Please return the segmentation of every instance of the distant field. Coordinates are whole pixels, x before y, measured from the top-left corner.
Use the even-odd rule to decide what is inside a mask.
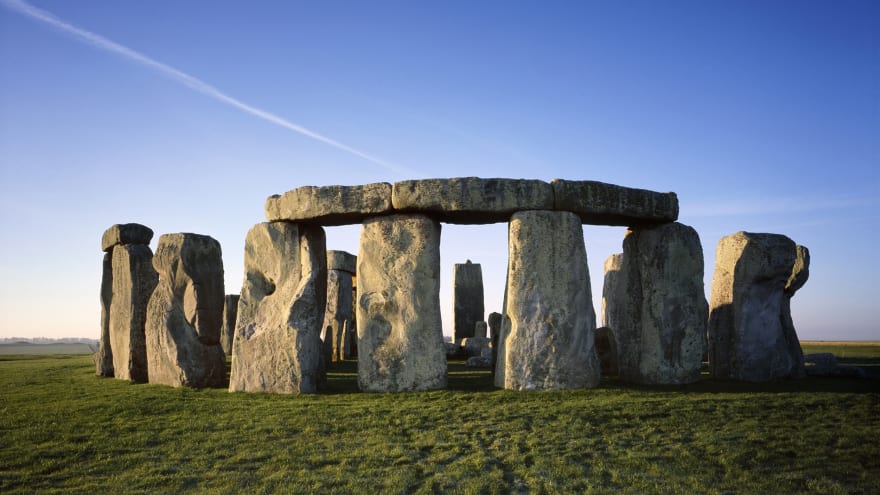
[[[0,494],[33,493],[511,493],[758,494],[769,493],[880,494],[880,381],[848,378],[810,378],[758,385],[708,380],[681,387],[631,387],[605,378],[597,389],[560,392],[516,393],[493,388],[489,372],[466,369],[461,362],[450,362],[449,390],[398,394],[368,394],[356,392],[356,362],[333,363],[325,392],[303,396],[229,393],[224,389],[195,390],[143,385],[96,377],[90,356],[2,356],[0,364]],[[871,362],[873,354],[851,358]]]
[[[65,354],[75,355],[86,354],[92,354],[92,351],[87,344],[68,344],[64,343],[42,344],[34,344],[15,343],[11,344],[0,344],[0,355],[42,355]]]

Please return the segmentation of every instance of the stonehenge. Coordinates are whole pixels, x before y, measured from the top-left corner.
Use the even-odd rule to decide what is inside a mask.
[[[102,235],[101,344],[94,357],[97,375],[175,386],[228,388],[230,392],[316,393],[324,382],[327,368],[337,361],[357,357],[358,388],[365,392],[396,392],[443,389],[447,381],[447,346],[444,342],[439,302],[441,223],[464,224],[508,222],[508,263],[502,312],[485,315],[481,264],[470,262],[453,265],[453,344],[468,356],[468,366],[490,367],[497,387],[513,390],[553,390],[597,387],[602,374],[616,375],[622,383],[683,384],[698,380],[706,343],[713,378],[758,381],[805,376],[804,361],[791,317],[790,300],[808,278],[809,251],[782,235],[737,233],[719,241],[710,305],[703,290],[703,249],[695,229],[678,223],[679,208],[677,195],[598,182],[463,177],[345,186],[305,186],[268,197],[264,206],[267,222],[254,225],[245,238],[244,274],[240,296],[225,295],[220,244],[211,237],[193,234],[162,234],[154,257],[148,246],[153,231],[139,224],[114,225]],[[606,260],[602,305],[603,327],[597,331],[583,232],[583,224],[628,226],[622,252]],[[358,253],[327,250],[324,227],[361,224]],[[228,383],[225,356],[232,355]]]
[[[221,322],[225,296],[220,243],[208,236],[188,233],[163,234],[159,239],[153,265],[160,278],[147,305],[146,344],[149,382],[177,387],[201,387],[222,386],[226,379],[226,359],[220,341]]]
[[[722,238],[718,243],[714,274],[711,289],[710,311],[708,323],[709,367],[714,378],[755,382],[763,382],[781,378],[800,378],[805,376],[804,359],[790,314],[790,298],[807,281],[809,264],[809,251],[784,235],[741,232]]]

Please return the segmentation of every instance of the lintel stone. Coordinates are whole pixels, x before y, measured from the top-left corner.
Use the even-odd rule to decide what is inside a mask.
[[[327,270],[337,270],[347,272],[352,274],[356,273],[357,256],[345,251],[333,250],[327,250]]]
[[[140,224],[134,223],[116,224],[107,229],[102,236],[102,251],[109,252],[115,245],[134,244],[141,244],[148,245],[153,237],[153,232],[150,228]]]
[[[291,190],[281,195],[273,195],[266,200],[265,209],[266,216],[269,221],[286,221],[316,223],[326,226],[341,225],[361,223],[366,217],[390,213],[391,209],[392,186],[388,183],[374,183],[365,185],[349,186],[334,185],[326,186],[305,186]]]
[[[574,181],[555,179],[551,181],[555,199],[554,210],[569,211],[578,214],[584,224],[630,226],[636,225],[675,222],[678,218],[679,208],[677,196],[674,192],[663,193],[647,190],[626,187],[594,181]]]

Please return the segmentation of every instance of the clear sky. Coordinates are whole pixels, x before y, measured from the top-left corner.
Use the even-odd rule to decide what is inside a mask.
[[[161,233],[194,232],[214,236],[223,246],[227,294],[240,291],[245,233],[264,218],[265,197],[304,185],[356,184],[417,178],[466,176],[590,180],[679,193],[681,222],[697,228],[705,251],[707,296],[719,238],[740,230],[785,234],[812,251],[810,280],[793,299],[793,316],[801,339],[880,339],[877,249],[880,233],[880,1],[845,1],[410,2],[47,1],[0,0],[0,337],[99,337],[100,328],[101,233],[113,223],[140,222]],[[469,259],[483,266],[487,311],[500,311],[506,265],[506,224],[482,226],[443,225],[441,302],[446,334],[451,334],[451,266]],[[604,259],[621,249],[623,228],[587,227],[585,233],[595,310],[600,313]],[[357,252],[358,226],[328,228],[328,248]]]

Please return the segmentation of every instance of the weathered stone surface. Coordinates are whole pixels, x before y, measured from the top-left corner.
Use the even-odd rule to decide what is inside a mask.
[[[595,316],[592,305],[587,259],[580,218],[571,212],[529,211],[514,214],[509,224],[509,256],[504,320],[500,337],[495,374],[495,386],[516,390],[565,389],[595,387],[600,380],[599,365],[594,345]]]
[[[804,367],[803,352],[796,332],[791,314],[791,299],[794,295],[806,282],[809,276],[810,253],[806,247],[798,245],[796,249],[796,255],[794,267],[785,288],[781,312],[781,319],[784,339],[787,344],[787,351],[794,361],[790,378],[802,378],[807,375]]]
[[[469,337],[461,341],[461,348],[465,355],[472,357],[473,356],[487,356],[491,357],[491,339],[483,337]]]
[[[177,387],[185,386],[198,388],[202,387],[221,386],[225,383],[226,359],[220,341],[220,334],[225,296],[222,259],[220,244],[209,236],[186,233],[161,235],[152,264],[159,274],[159,281],[149,302],[146,330],[149,382]]]
[[[481,264],[475,264],[468,260],[463,264],[453,264],[453,297],[454,341],[458,341],[464,338],[473,337],[476,323],[483,320],[484,314],[484,293],[481,268]]]
[[[225,296],[223,310],[221,332],[221,343],[223,350],[226,355],[231,355],[232,353],[234,336],[237,317],[237,310],[239,299],[239,294],[229,294]]]
[[[806,371],[807,375],[825,376],[833,374],[834,370],[839,366],[838,360],[833,353],[817,353],[813,354],[807,354],[803,356],[806,367]]]
[[[466,360],[465,366],[471,368],[491,368],[491,358],[483,356],[474,356],[470,357]]]
[[[701,363],[706,345],[706,325],[708,309],[703,287],[703,256],[699,236],[693,228],[677,223],[629,229],[623,242],[624,252],[621,259],[609,259],[609,268],[619,261],[620,268],[617,288],[612,282],[605,299],[606,312],[612,316],[609,325],[614,335],[618,356],[618,375],[622,381],[646,384],[678,384],[691,383],[699,380]],[[613,270],[606,273],[606,280],[613,277]]]
[[[710,313],[708,326],[710,371],[715,378],[759,382],[782,378],[804,376],[803,359],[799,346],[795,351],[796,342],[792,340],[794,326],[784,320],[790,319],[786,303],[790,295],[786,295],[786,287],[796,288],[806,270],[795,271],[795,266],[798,256],[798,250],[794,242],[784,235],[739,232],[723,238],[719,241],[711,292]]]
[[[502,320],[502,314],[495,312],[489,313],[488,320],[489,334],[490,338],[494,338],[496,336],[500,333]]]
[[[626,187],[594,181],[574,181],[555,179],[551,182],[554,194],[554,210],[570,211],[579,215],[584,224],[631,226],[635,225],[673,222],[678,219],[679,208],[676,193],[663,193]]]
[[[506,222],[514,212],[523,210],[544,209],[548,210],[553,209],[554,199],[552,187],[547,183],[539,180],[465,177],[461,178],[412,180],[395,183],[393,187],[392,203],[395,210],[424,213],[442,222],[462,224],[472,224]]]
[[[603,326],[596,329],[595,336],[595,344],[600,365],[602,375],[617,375],[618,371],[616,342],[613,334],[608,327]]]
[[[356,273],[357,256],[345,251],[333,250],[327,250],[327,266],[328,270],[338,270],[352,274]]]
[[[440,265],[440,224],[422,215],[395,215],[368,219],[364,222],[361,234],[357,268],[358,300],[356,317],[358,328],[358,382],[361,390],[372,392],[390,392],[437,389],[446,387],[446,360],[439,305]]]
[[[328,226],[360,223],[366,217],[391,212],[391,185],[387,183],[374,183],[365,185],[349,186],[334,185],[318,187],[306,186],[291,190],[281,195],[273,195],[268,198],[265,205],[266,218],[271,221],[285,221],[317,223]]]
[[[488,338],[488,326],[486,321],[477,321],[474,326],[474,337],[481,338]]]
[[[230,391],[289,393],[315,393],[322,378],[320,374],[321,354],[321,334],[326,302],[326,243],[324,231],[321,227],[282,222],[256,224],[247,234],[245,246],[245,275],[242,287],[233,353]]]
[[[616,253],[608,257],[604,263],[604,277],[602,306],[603,326],[610,328],[620,327],[623,323],[620,311],[625,305],[618,303],[624,300],[627,296],[626,288],[622,270],[623,264],[623,253]],[[621,356],[618,358],[625,360],[627,356]],[[631,364],[624,363],[624,366],[631,367]]]
[[[158,276],[152,265],[153,254],[148,246],[141,244],[116,245],[112,250],[112,301],[110,307],[110,345],[112,352],[114,376],[119,379],[145,383],[148,379],[148,359],[146,346],[145,327],[148,316],[148,302],[156,286]]]
[[[100,291],[101,311],[101,337],[99,343],[99,348],[93,357],[96,367],[96,374],[99,376],[114,377],[112,350],[110,340],[110,313],[111,307],[113,286],[112,265],[112,250],[105,253],[103,258],[102,279]]]
[[[144,225],[133,223],[127,224],[116,224],[112,226],[103,233],[102,240],[102,251],[109,252],[115,245],[130,244],[139,244],[148,245],[152,239],[153,231]]]
[[[325,344],[330,346],[330,360],[335,361],[345,360],[346,355],[344,329],[346,323],[352,321],[352,273],[330,268],[328,272],[326,309],[323,326],[324,326]]]

